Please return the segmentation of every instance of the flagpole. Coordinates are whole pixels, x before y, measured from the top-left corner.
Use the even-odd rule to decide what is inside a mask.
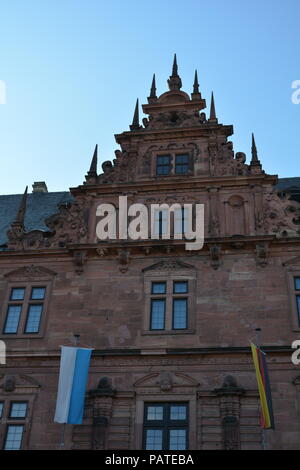
[[[261,336],[261,328],[257,328],[255,329],[256,333],[256,337],[257,347],[260,348]],[[267,450],[267,446],[265,430],[266,429],[262,428],[262,446],[263,450]]]

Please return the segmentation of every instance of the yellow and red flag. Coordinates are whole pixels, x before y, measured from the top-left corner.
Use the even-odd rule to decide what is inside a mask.
[[[274,428],[274,420],[272,402],[271,392],[267,366],[266,357],[265,353],[257,346],[251,342],[251,347],[253,360],[255,368],[260,398],[261,408],[261,427],[265,429]]]

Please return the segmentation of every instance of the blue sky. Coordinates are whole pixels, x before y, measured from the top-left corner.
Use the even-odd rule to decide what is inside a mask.
[[[214,91],[217,114],[220,122],[234,125],[234,150],[246,152],[249,161],[251,145],[251,132],[255,133],[257,148],[265,171],[282,177],[300,176],[299,153],[300,106],[292,103],[292,82],[300,79],[299,43],[300,0],[187,0],[183,1],[173,0],[109,0],[11,0],[1,4],[0,32],[0,79],[6,83],[6,104],[0,105],[0,194],[20,193],[35,181],[46,181],[49,191],[65,190],[82,183],[89,166],[95,144],[99,145],[99,173],[101,168],[101,161],[112,160],[117,146],[113,135],[129,129],[137,96],[143,104],[149,94],[152,75],[155,71],[157,79],[157,94],[167,90],[167,79],[170,74],[174,52],[176,52],[184,91],[191,92],[194,72],[197,67],[202,96],[209,101],[210,92]]]

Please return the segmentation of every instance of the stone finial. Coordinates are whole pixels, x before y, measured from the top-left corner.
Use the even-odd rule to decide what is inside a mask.
[[[197,70],[195,70],[194,82],[193,87],[193,92],[191,96],[192,98],[192,100],[197,100],[201,99],[201,93],[199,91],[199,84],[198,79]]]
[[[132,124],[130,126],[130,130],[136,130],[140,129],[139,118],[139,101],[137,98],[134,114]]]
[[[214,95],[212,91],[211,99],[210,114],[209,121],[211,122],[215,122],[217,123],[218,121],[216,117],[215,105],[214,100]]]
[[[148,98],[148,102],[151,103],[155,102],[157,100],[156,89],[156,85],[155,74],[153,74],[153,77],[150,92],[150,96]]]
[[[182,86],[182,82],[180,77],[178,74],[178,68],[176,54],[174,54],[174,57],[172,69],[172,74],[169,78],[168,80],[168,84],[170,91],[179,90]]]
[[[87,183],[96,183],[97,177],[97,170],[98,152],[98,144],[96,144],[92,159],[91,163],[90,168],[85,178]]]
[[[252,132],[252,141],[251,152],[252,156],[250,164],[250,168],[252,173],[260,173],[262,170],[262,166],[260,161],[258,158],[257,148],[256,145],[254,135]]]
[[[27,203],[28,191],[28,186],[26,186],[26,188],[22,197],[21,200],[17,214],[16,218],[13,223],[12,221],[11,227],[19,228],[23,231],[25,230],[24,227],[25,216]]]

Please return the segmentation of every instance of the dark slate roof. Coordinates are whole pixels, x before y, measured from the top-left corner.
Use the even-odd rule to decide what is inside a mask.
[[[278,184],[276,185],[276,189],[279,191],[298,190],[300,191],[300,177],[294,177],[290,178],[281,178],[278,180]]]
[[[73,201],[74,199],[68,190],[63,192],[49,192],[45,193],[39,192],[28,194],[25,221],[25,227],[26,231],[37,230],[49,231],[49,228],[45,224],[45,219],[58,212],[59,205],[65,203]],[[19,207],[22,196],[21,194],[17,194],[13,195],[0,195],[0,246],[6,244],[7,240],[6,232],[8,231],[11,223],[15,220]]]

